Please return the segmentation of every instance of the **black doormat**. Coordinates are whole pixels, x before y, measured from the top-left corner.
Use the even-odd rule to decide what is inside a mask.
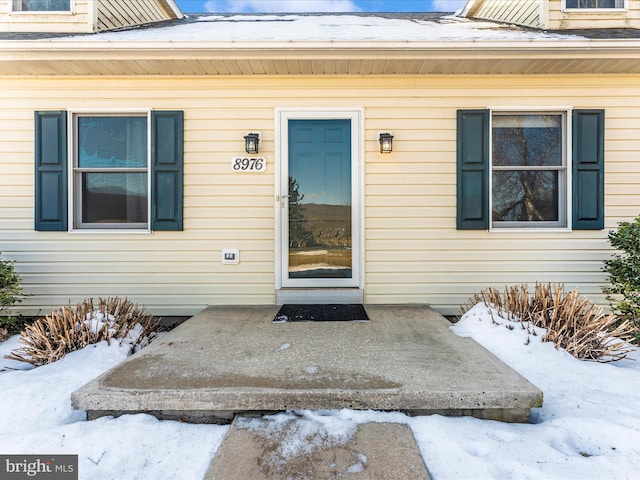
[[[285,304],[281,308],[273,320],[275,322],[312,322],[335,321],[370,321],[362,304],[332,304],[328,305],[322,304]]]

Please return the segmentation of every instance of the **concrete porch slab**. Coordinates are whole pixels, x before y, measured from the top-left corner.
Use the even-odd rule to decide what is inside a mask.
[[[370,322],[336,322],[272,323],[279,306],[248,306],[210,307],[187,321],[140,352],[72,394],[73,408],[86,410],[89,417],[146,411],[162,418],[181,418],[188,421],[230,421],[236,413],[312,409],[354,409],[397,410],[415,414],[467,415],[505,421],[526,422],[531,408],[542,406],[542,392],[471,339],[458,337],[450,331],[448,320],[426,306],[392,306],[366,305]]]

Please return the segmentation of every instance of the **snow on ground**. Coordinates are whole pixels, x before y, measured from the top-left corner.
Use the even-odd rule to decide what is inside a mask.
[[[355,433],[358,424],[368,422],[394,422],[408,424],[413,431],[426,464],[434,479],[640,479],[640,362],[628,360],[606,364],[579,361],[550,344],[541,342],[542,330],[534,337],[514,323],[514,330],[505,328],[506,320],[499,325],[494,324],[484,305],[477,305],[451,329],[458,335],[472,337],[544,391],[544,407],[532,411],[532,424],[520,425],[465,418],[448,418],[440,416],[410,417],[403,414],[353,410],[288,412],[267,417],[264,422],[246,421],[243,426],[274,438],[288,438],[278,448],[277,457],[286,458],[327,446],[343,444]],[[71,410],[69,400],[71,392],[126,357],[127,348],[116,345],[99,344],[71,354],[59,362],[35,369],[5,359],[0,365],[21,369],[0,371],[0,453],[42,454],[46,453],[79,454],[80,479],[138,479],[153,480],[176,479],[195,480],[203,477],[228,427],[211,425],[194,425],[158,420],[147,415],[133,415],[85,422],[83,413]],[[0,357],[17,346],[17,336],[0,345]],[[362,456],[362,468],[366,468],[367,458]]]
[[[7,360],[2,357],[11,350],[20,346],[16,335],[0,345],[0,366],[20,369],[0,371],[0,454],[78,454],[80,478],[88,480],[202,479],[228,427],[211,425],[194,425],[159,420],[147,415],[128,415],[116,419],[109,417],[87,422],[83,411],[71,410],[70,399],[71,393],[126,358],[129,348],[114,342],[109,346],[104,342],[70,354],[58,362],[33,369],[27,364]]]
[[[459,335],[473,338],[529,380],[544,392],[544,407],[532,411],[532,425],[514,425],[463,418],[453,419],[430,417],[411,419],[410,423],[427,464],[437,478],[564,479],[632,479],[640,477],[640,362],[628,360],[606,364],[580,361],[549,343],[541,343],[542,330],[537,328],[538,336],[532,337],[516,323],[513,330],[506,329],[507,320],[501,325],[493,324],[487,308],[479,303],[451,330]],[[632,356],[640,358],[636,350]]]

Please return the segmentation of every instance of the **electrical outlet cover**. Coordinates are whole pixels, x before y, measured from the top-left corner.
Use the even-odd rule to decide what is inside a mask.
[[[222,250],[222,255],[221,260],[223,264],[238,264],[239,262],[239,250],[237,249],[224,249],[226,250]]]

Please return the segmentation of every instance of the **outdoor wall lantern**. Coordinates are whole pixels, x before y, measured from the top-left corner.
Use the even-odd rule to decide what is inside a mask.
[[[244,137],[245,143],[245,149],[247,154],[259,154],[259,145],[260,137],[259,133],[249,133]]]
[[[391,153],[393,149],[393,140],[394,136],[389,132],[379,133],[380,153],[386,154],[387,153]]]

